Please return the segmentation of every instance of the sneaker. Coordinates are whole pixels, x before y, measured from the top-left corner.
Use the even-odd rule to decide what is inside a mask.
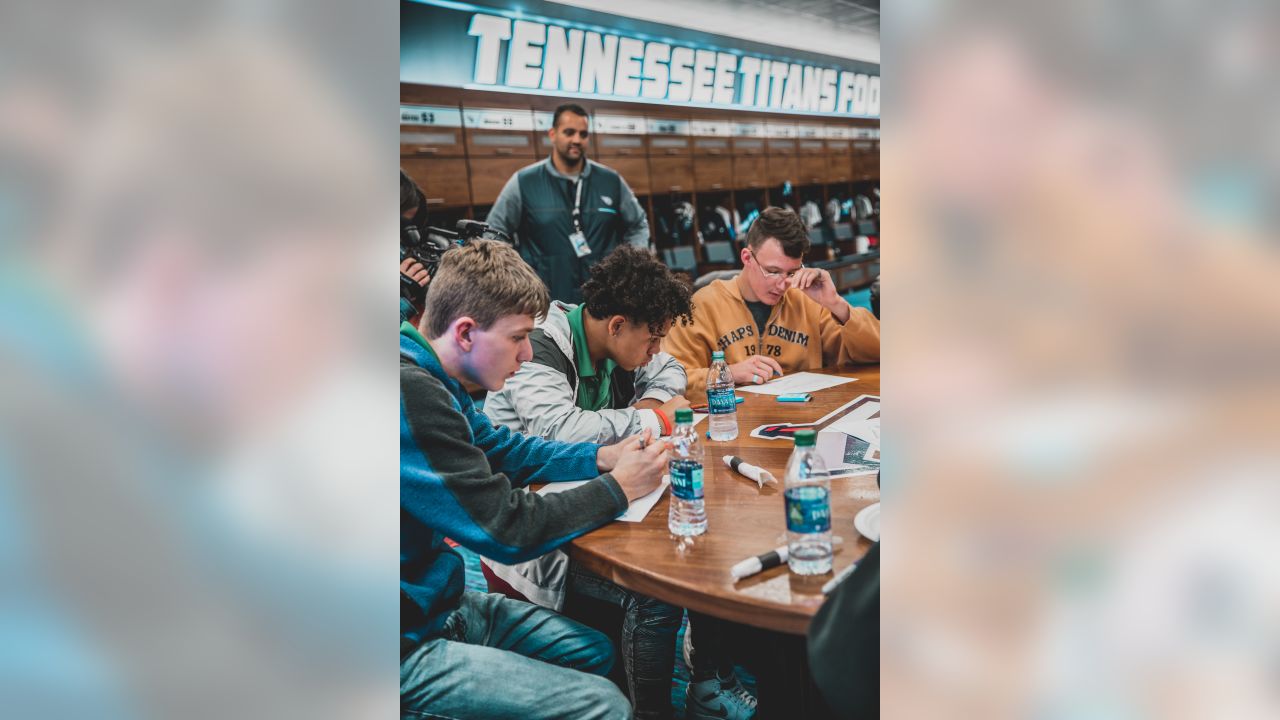
[[[757,700],[742,685],[734,673],[727,679],[714,679],[689,683],[686,690],[686,720],[748,720],[756,715]]]

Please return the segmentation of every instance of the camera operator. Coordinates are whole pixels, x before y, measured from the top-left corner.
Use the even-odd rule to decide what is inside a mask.
[[[419,215],[423,214],[422,194],[415,182],[401,170],[400,175],[401,242],[402,252],[402,260],[400,266],[401,288],[400,317],[402,322],[406,321],[415,324],[421,317],[426,288],[430,280],[430,275],[424,265],[414,256],[405,254],[406,236],[420,232]]]

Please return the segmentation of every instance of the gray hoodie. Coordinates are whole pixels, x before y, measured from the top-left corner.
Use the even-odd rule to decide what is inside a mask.
[[[622,372],[624,383],[614,383],[616,393],[624,393],[625,408],[585,411],[576,405],[578,369],[567,314],[577,306],[553,301],[547,315],[530,337],[534,350],[534,359],[523,364],[515,376],[509,379],[501,391],[488,394],[483,410],[493,422],[524,434],[568,442],[591,442],[608,444],[650,428],[655,438],[661,434],[662,424],[653,410],[639,410],[628,406],[639,400],[651,398],[663,402],[684,393],[687,381],[684,367],[668,353],[660,352],[647,364],[630,373],[615,369],[615,379]]]
[[[578,371],[567,314],[577,306],[553,301],[546,318],[530,335],[535,354],[499,392],[488,394],[483,410],[493,422],[524,434],[571,442],[587,441],[605,444],[651,429],[655,438],[661,435],[661,423],[653,410],[638,410],[630,406],[637,400],[651,398],[664,402],[684,392],[687,378],[683,366],[669,354],[661,351],[646,365],[632,372],[615,369],[612,384],[615,403],[624,407],[591,412],[576,407]],[[558,611],[563,608],[569,559],[562,551],[556,550],[533,560],[507,565],[485,557],[481,559],[492,572],[532,602]]]

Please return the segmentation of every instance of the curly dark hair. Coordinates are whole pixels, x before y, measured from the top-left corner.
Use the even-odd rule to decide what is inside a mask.
[[[690,288],[671,273],[670,269],[645,249],[623,244],[590,269],[590,277],[582,287],[585,311],[597,319],[605,319],[618,314],[635,324],[646,323],[655,334],[669,321],[687,325],[692,321],[692,301]]]

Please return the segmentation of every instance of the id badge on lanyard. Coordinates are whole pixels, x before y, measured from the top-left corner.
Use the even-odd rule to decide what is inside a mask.
[[[582,228],[580,217],[580,203],[583,185],[585,184],[585,178],[580,177],[576,185],[576,192],[574,206],[572,215],[575,229],[574,232],[569,235],[569,239],[576,253],[579,258],[587,256],[591,254],[591,249]]]

